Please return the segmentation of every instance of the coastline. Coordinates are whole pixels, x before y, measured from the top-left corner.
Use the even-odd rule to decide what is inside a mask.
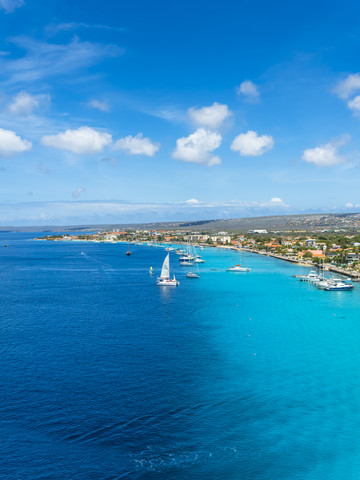
[[[299,261],[297,258],[289,257],[269,252],[256,250],[245,247],[241,250],[251,253],[274,258],[295,264],[301,267],[317,268],[317,266],[310,262]],[[360,273],[353,270],[348,270],[329,264],[324,264],[324,270],[339,274],[351,278],[352,281],[356,282],[360,282]],[[59,238],[50,240],[46,238],[35,238],[32,240],[39,241],[72,242],[97,243],[108,243],[113,244],[117,243],[124,244],[128,244],[129,242],[123,240],[119,240],[115,242],[111,241],[88,240],[82,239],[67,239]],[[213,245],[193,244],[197,247],[208,248],[215,248],[225,250],[239,251],[240,249],[233,245]],[[173,245],[173,243],[164,241],[166,242],[162,242],[163,245]],[[143,242],[142,245],[147,245],[147,242]]]
[[[317,268],[317,266],[311,263],[307,263],[299,261],[295,258],[291,258],[287,257],[277,254],[261,251],[259,251],[247,248],[242,249],[250,253],[255,253],[264,256],[272,257],[281,260],[289,262],[297,265],[303,267]],[[352,270],[348,270],[329,264],[324,264],[324,270],[332,272],[343,275],[351,278],[355,282],[360,282],[360,273]]]

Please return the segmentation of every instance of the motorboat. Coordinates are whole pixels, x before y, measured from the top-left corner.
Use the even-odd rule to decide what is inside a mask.
[[[329,286],[324,290],[329,291],[345,291],[352,290],[354,287],[354,285],[350,283],[344,283],[343,281],[339,281]]]

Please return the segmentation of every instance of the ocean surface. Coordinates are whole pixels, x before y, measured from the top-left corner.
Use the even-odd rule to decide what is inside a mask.
[[[208,480],[281,479],[352,480],[360,477],[360,285],[351,292],[325,292],[291,277],[309,270],[278,260],[255,255],[246,255],[251,273],[231,273],[224,270],[238,260],[236,253],[209,249],[201,251],[206,263],[200,266],[201,279],[186,279],[175,254],[171,254],[171,263],[180,282],[177,288],[156,287],[156,275],[149,276],[150,265],[158,275],[166,253],[159,248],[132,245],[132,257],[125,256],[127,245],[65,242],[38,242],[29,240],[37,234],[0,233],[1,316],[0,321],[0,478],[8,480],[36,480],[199,479]]]

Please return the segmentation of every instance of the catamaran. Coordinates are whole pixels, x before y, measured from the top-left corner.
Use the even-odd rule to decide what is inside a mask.
[[[228,268],[227,271],[234,272],[248,272],[252,270],[248,267],[247,268],[245,257],[241,248],[239,249],[240,255],[245,266],[242,266],[241,263],[235,265]]]
[[[158,277],[157,281],[157,285],[160,286],[176,286],[180,283],[176,280],[175,276],[175,274],[171,280],[170,275],[170,268],[169,253],[168,253],[163,263],[160,277]]]

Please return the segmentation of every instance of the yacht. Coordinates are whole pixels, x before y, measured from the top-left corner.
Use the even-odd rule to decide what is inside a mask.
[[[170,275],[170,268],[169,253],[168,253],[163,263],[161,273],[157,280],[157,285],[160,286],[176,286],[180,283],[176,280],[175,276],[175,274],[171,280]]]
[[[240,258],[242,261],[244,265],[243,267],[240,263],[235,265],[228,268],[227,271],[234,272],[247,272],[251,271],[251,268],[247,267],[247,266],[244,254],[241,248],[239,248],[239,252]]]
[[[239,264],[236,265],[228,268],[227,271],[236,272],[246,272],[251,271],[251,269],[247,267],[243,267]]]
[[[345,291],[352,290],[354,287],[354,285],[350,283],[345,283],[342,281],[338,281],[333,284],[330,285],[324,290],[329,291]]]
[[[200,278],[200,275],[194,272],[188,272],[186,275],[187,278]]]

